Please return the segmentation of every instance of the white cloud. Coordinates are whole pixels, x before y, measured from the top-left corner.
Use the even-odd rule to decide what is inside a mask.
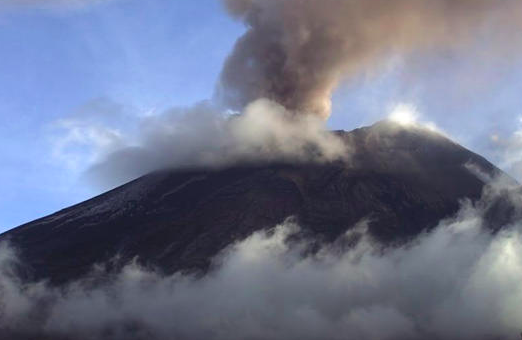
[[[53,146],[52,151],[53,157],[62,162],[70,169],[78,171],[84,169],[95,162],[100,160],[102,156],[116,150],[124,145],[123,136],[119,130],[113,129],[98,125],[92,125],[84,121],[72,119],[62,119],[55,122],[54,127],[58,132],[52,139]]]
[[[51,147],[51,155],[54,161],[74,172],[82,172],[94,163],[100,161],[109,154],[127,145],[130,141],[129,137],[123,133],[124,128],[126,134],[132,133],[132,127],[137,118],[131,114],[123,107],[105,98],[99,98],[90,101],[78,108],[68,117],[56,120],[47,129],[48,137]]]
[[[344,142],[326,129],[325,122],[317,117],[309,115],[297,115],[285,109],[280,105],[265,99],[258,100],[247,106],[241,114],[227,112],[217,108],[210,102],[202,102],[187,108],[174,108],[160,113],[150,110],[142,112],[130,107],[124,107],[102,97],[87,103],[78,109],[69,117],[55,121],[48,132],[53,160],[76,173],[83,173],[86,179],[107,190],[155,170],[168,168],[201,167],[222,167],[240,162],[247,163],[279,161],[289,161],[298,162],[307,161],[324,162],[349,157],[351,150]]]

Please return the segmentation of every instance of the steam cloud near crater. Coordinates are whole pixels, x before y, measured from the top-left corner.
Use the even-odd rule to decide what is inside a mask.
[[[201,278],[176,274],[168,277],[130,264],[111,281],[97,286],[91,285],[97,274],[60,289],[50,287],[44,283],[27,284],[20,281],[10,268],[16,260],[15,252],[4,246],[0,252],[1,271],[0,282],[0,331],[12,339],[37,334],[39,339],[136,339],[188,339],[229,340],[262,339],[283,340],[348,339],[369,340],[422,339],[433,340],[518,339],[522,324],[522,225],[518,223],[495,235],[483,229],[485,212],[498,193],[507,191],[500,187],[490,186],[479,203],[463,202],[461,209],[454,217],[442,220],[436,229],[423,235],[404,247],[381,250],[365,233],[365,220],[333,244],[325,245],[314,255],[303,256],[308,241],[288,242],[290,236],[300,230],[290,219],[270,232],[259,232],[231,246],[216,259],[218,268]],[[510,198],[517,207],[522,206],[522,196],[512,192]],[[353,249],[343,249],[343,244],[350,243],[358,236],[364,235]]]
[[[188,167],[202,167],[213,168],[245,163],[280,161],[305,162],[309,161],[326,162],[341,159],[349,159],[352,151],[350,146],[340,138],[326,130],[324,122],[316,116],[296,116],[277,103],[264,99],[259,99],[248,105],[241,114],[230,115],[222,113],[210,103],[204,102],[187,109],[170,110],[158,115],[144,118],[138,122],[137,132],[133,135],[138,141],[127,140],[124,136],[117,138],[117,148],[96,164],[85,174],[87,178],[103,188],[110,188],[158,169]]]
[[[488,42],[487,50],[482,53],[492,55],[508,48],[511,54],[518,47],[511,37],[520,35],[522,26],[522,2],[515,0],[497,1],[491,0],[263,0],[223,0],[231,14],[246,23],[247,31],[237,42],[223,69],[217,96],[226,103],[239,108],[258,98],[267,98],[283,105],[289,110],[316,114],[327,119],[331,110],[331,95],[340,81],[359,72],[371,70],[395,54],[407,55],[413,52],[451,50],[466,51],[470,44],[482,38]]]

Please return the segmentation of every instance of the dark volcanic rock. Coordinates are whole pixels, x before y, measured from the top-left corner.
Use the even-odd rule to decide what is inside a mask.
[[[492,175],[499,170],[484,159],[436,133],[417,128],[404,128],[389,122],[382,122],[370,127],[347,132],[336,132],[353,150],[353,155],[346,160],[322,164],[280,164],[239,166],[218,170],[174,170],[152,173],[90,200],[14,229],[0,236],[0,240],[8,240],[19,249],[30,279],[50,278],[56,284],[84,275],[95,263],[104,263],[118,256],[112,263],[124,263],[136,257],[143,263],[155,266],[167,273],[183,270],[206,269],[214,255],[235,240],[241,239],[262,228],[270,228],[294,215],[303,229],[325,241],[331,241],[364,218],[370,218],[369,231],[379,240],[385,243],[404,241],[437,224],[440,219],[456,212],[461,198],[479,199],[485,183],[468,170],[467,164],[473,164],[487,174]]]

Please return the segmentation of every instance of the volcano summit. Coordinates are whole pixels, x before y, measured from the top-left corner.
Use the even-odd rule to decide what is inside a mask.
[[[145,265],[155,267],[168,274],[180,271],[207,271],[213,257],[228,246],[262,229],[269,229],[291,217],[302,227],[304,233],[321,243],[332,241],[364,221],[370,234],[378,242],[386,246],[401,244],[436,226],[440,220],[456,213],[462,199],[479,200],[487,179],[502,173],[489,162],[438,133],[419,126],[405,126],[389,121],[382,121],[371,126],[347,132],[341,131],[333,132],[355,152],[344,160],[318,163],[278,163],[237,165],[215,170],[201,169],[166,170],[154,172],[92,199],[14,229],[0,236],[0,241],[7,241],[18,249],[22,261],[24,278],[30,280],[48,279],[57,284],[77,279],[88,273],[95,264],[112,263],[116,268],[134,259]]]

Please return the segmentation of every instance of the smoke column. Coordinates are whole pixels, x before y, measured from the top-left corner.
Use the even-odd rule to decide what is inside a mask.
[[[469,44],[480,40],[481,34],[486,32],[495,42],[487,47],[497,51],[507,46],[513,48],[513,42],[503,38],[520,34],[522,2],[514,0],[499,1],[489,0],[303,0],[223,0],[231,15],[243,21],[247,27],[247,31],[237,42],[223,69],[216,96],[228,105],[240,109],[252,101],[261,98],[267,98],[283,105],[289,110],[315,114],[327,119],[331,110],[331,96],[338,83],[345,78],[376,66],[391,55],[406,55],[412,52],[460,48],[466,49]]]

